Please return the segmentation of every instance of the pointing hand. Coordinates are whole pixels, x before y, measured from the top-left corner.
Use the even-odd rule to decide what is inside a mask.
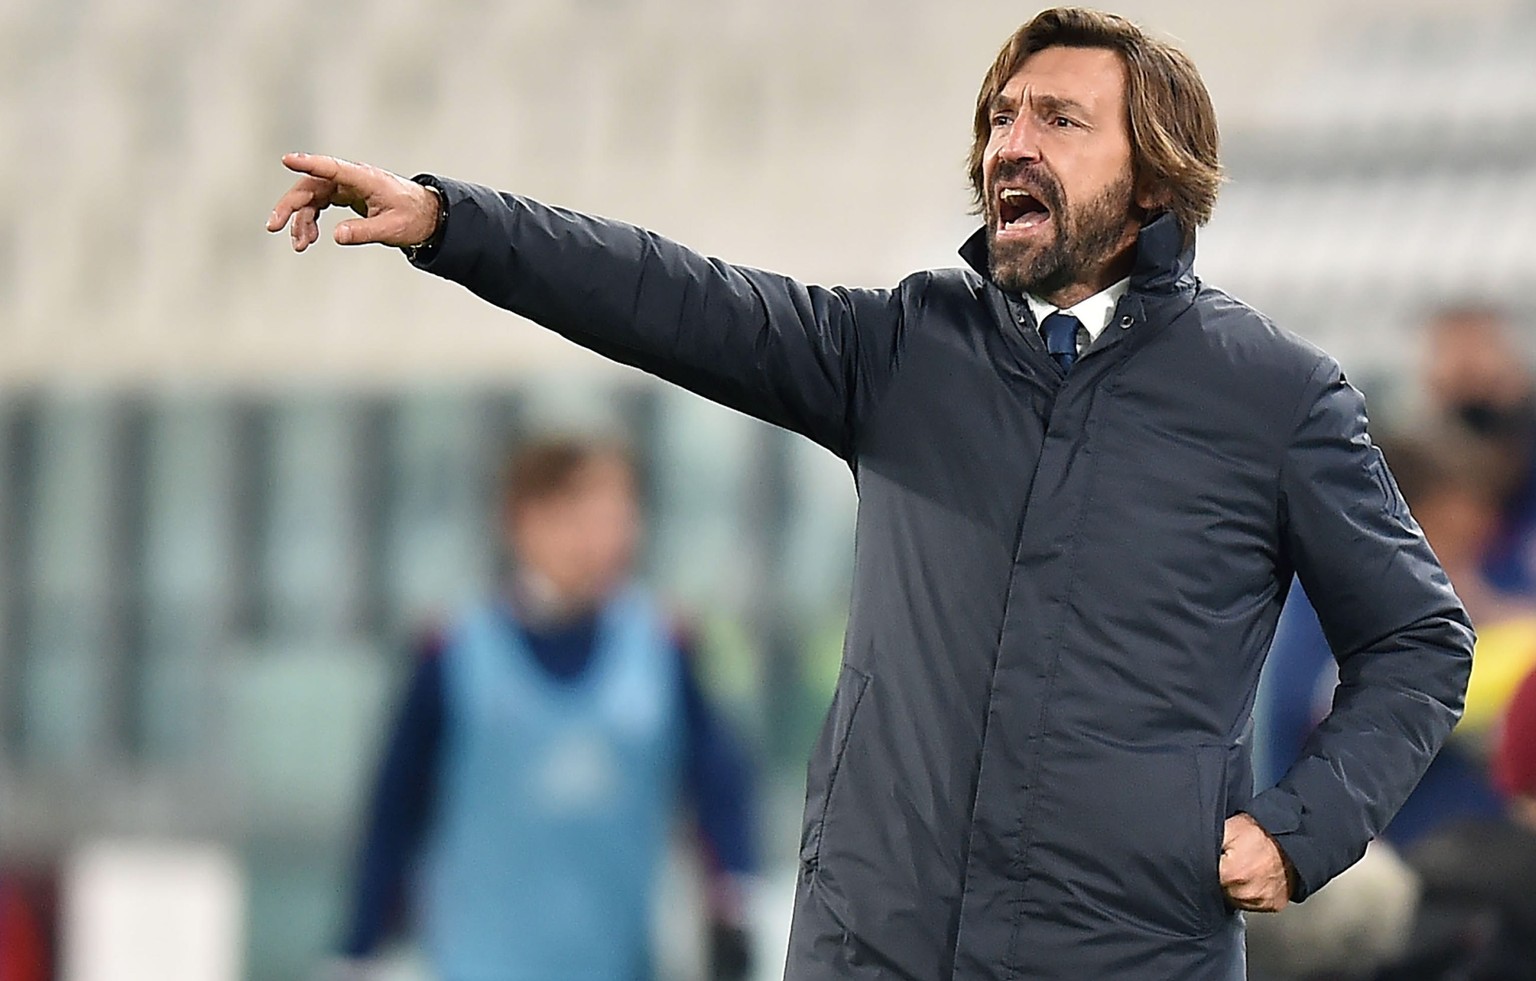
[[[292,152],[283,157],[283,164],[301,176],[277,203],[266,224],[268,232],[278,232],[291,222],[291,240],[295,252],[302,252],[319,239],[318,214],[332,205],[349,207],[361,217],[339,223],[332,234],[337,244],[352,245],[374,243],[405,247],[419,245],[430,239],[436,229],[439,208],[436,193],[423,185],[378,168],[333,157]]]

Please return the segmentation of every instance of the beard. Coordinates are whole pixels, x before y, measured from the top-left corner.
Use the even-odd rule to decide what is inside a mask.
[[[985,209],[991,278],[998,287],[1012,293],[1029,293],[1046,299],[1072,285],[1092,281],[1119,251],[1128,220],[1136,214],[1133,177],[1127,174],[1078,207],[1069,206],[1058,180],[1042,165],[1023,165],[995,170],[989,185]],[[1054,227],[1051,239],[1042,243],[998,242],[999,219],[996,184],[999,180],[1024,178],[1032,194],[1049,208]]]

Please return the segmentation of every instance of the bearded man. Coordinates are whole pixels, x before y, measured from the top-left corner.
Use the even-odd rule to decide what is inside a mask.
[[[848,462],[860,494],[854,583],[843,668],[810,768],[787,979],[1232,979],[1244,976],[1242,911],[1270,911],[1308,895],[1354,861],[1402,802],[1459,716],[1473,636],[1466,616],[1368,436],[1363,401],[1332,359],[1192,274],[1196,229],[1210,217],[1220,179],[1217,122],[1201,78],[1187,55],[1117,16],[1077,9],[1045,10],[1006,41],[977,97],[970,175],[985,225],[961,250],[970,269],[918,272],[891,290],[827,289],[705,258],[651,232],[425,174],[414,181],[333,158],[291,154],[284,162],[302,175],[268,220],[301,251],[318,240],[318,212],[335,203],[365,215],[337,226],[335,241],[404,246],[413,263],[599,352],[815,440]],[[1279,786],[1253,796],[1248,734],[1256,681],[1293,573],[1313,598],[1341,668],[1335,708]]]

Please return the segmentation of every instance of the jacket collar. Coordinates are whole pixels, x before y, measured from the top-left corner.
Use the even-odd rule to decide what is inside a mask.
[[[1138,293],[1161,294],[1176,293],[1190,288],[1194,285],[1193,264],[1195,251],[1193,243],[1184,248],[1176,220],[1171,213],[1164,212],[1142,226],[1138,236],[1131,278],[1131,290]],[[960,247],[959,254],[972,269],[990,282],[986,228],[980,228]]]

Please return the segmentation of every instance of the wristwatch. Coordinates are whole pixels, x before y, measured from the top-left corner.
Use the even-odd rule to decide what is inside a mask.
[[[446,194],[437,178],[429,174],[419,174],[412,178],[413,181],[426,187],[432,192],[437,202],[438,209],[435,227],[431,236],[425,241],[413,246],[402,246],[401,250],[409,262],[418,263],[429,260],[441,244],[446,232],[449,212]]]

